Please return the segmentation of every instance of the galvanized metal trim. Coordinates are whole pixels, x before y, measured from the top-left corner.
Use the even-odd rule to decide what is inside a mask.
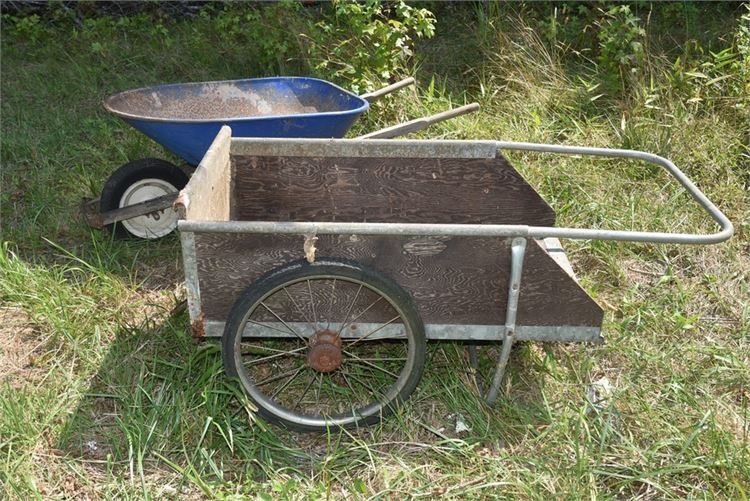
[[[486,402],[491,405],[496,401],[504,375],[506,370],[515,336],[512,330],[503,342],[502,348],[497,363],[495,372],[493,376],[492,381],[485,398]]]
[[[577,280],[575,272],[559,239],[555,238],[546,238],[538,241],[544,248],[549,256],[573,279]]]
[[[601,334],[601,328],[592,326],[516,326],[515,337],[517,341],[546,341],[569,342],[585,342],[599,344],[604,344],[604,339]]]
[[[731,223],[719,232],[711,234],[693,234],[654,232],[601,230],[517,225],[445,224],[415,223],[360,223],[338,222],[279,222],[257,221],[200,221],[180,220],[177,225],[180,230],[213,233],[298,234],[296,235],[315,234],[372,235],[498,237],[526,237],[541,239],[550,237],[586,240],[606,240],[656,243],[705,244],[719,243],[729,238],[733,232]]]
[[[335,222],[279,222],[257,221],[203,221],[182,220],[177,223],[180,230],[211,233],[246,233],[269,234],[336,234],[359,235],[393,235],[416,236],[455,236],[506,237],[525,236],[530,232],[530,227],[525,225],[491,225],[469,224],[363,223]]]
[[[515,330],[521,282],[525,252],[527,242],[525,238],[514,238],[511,245],[511,262],[509,282],[509,289],[506,311],[506,321],[505,326],[508,331]]]
[[[526,341],[549,341],[602,343],[601,328],[592,326],[516,326],[516,339]],[[427,340],[501,341],[505,338],[506,327],[502,325],[433,324],[426,324],[425,329]],[[279,322],[269,323],[270,329],[265,330],[263,337],[274,338],[295,337],[291,332],[285,333],[286,328]],[[207,320],[204,324],[206,337],[221,337],[225,326],[224,322],[213,320]],[[398,326],[393,327],[389,325],[371,336],[367,339],[390,338],[401,337]],[[342,332],[342,336],[346,338],[355,338],[373,330],[378,324],[358,324],[357,332]],[[309,323],[299,322],[287,323],[297,332],[304,336],[310,336],[314,330]],[[246,329],[245,337],[259,337],[257,327],[251,327]],[[330,325],[333,330],[338,330],[341,326],[334,323]]]
[[[340,157],[415,158],[495,158],[497,154],[497,147],[494,141],[423,140],[370,139],[366,140],[337,139],[276,138],[232,138],[231,155],[258,156]]]
[[[191,323],[201,319],[201,306],[200,291],[198,275],[195,237],[193,232],[185,231],[181,231],[180,236],[184,269],[189,314]]]

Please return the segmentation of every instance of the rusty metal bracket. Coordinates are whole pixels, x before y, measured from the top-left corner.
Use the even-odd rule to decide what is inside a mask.
[[[89,226],[100,229],[104,226],[101,221],[100,204],[100,198],[83,198],[79,207],[79,214]]]
[[[94,199],[84,200],[80,207],[80,213],[89,226],[99,229],[116,222],[131,219],[136,217],[155,213],[171,207],[178,196],[178,192],[174,192],[153,199],[112,210],[103,212],[99,212],[99,198]]]

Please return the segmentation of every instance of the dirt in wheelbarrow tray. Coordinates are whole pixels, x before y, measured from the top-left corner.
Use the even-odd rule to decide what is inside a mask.
[[[275,89],[266,89],[261,94],[229,84],[219,85],[204,85],[190,95],[169,96],[164,93],[144,89],[120,94],[112,97],[108,103],[114,110],[125,113],[153,118],[181,120],[210,120],[226,118],[238,118],[305,114],[340,110],[331,96],[313,96],[309,95],[299,96],[290,90],[282,91]]]

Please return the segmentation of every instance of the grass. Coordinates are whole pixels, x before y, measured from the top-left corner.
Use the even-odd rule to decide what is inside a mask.
[[[166,34],[139,27],[83,26],[74,38],[65,26],[19,32],[2,27],[2,246],[0,256],[0,498],[238,498],[283,499],[522,498],[747,499],[750,495],[750,355],[750,255],[746,101],[724,84],[746,85],[736,67],[722,66],[726,79],[712,84],[674,65],[691,37],[716,53],[730,46],[742,9],[687,4],[679,23],[658,11],[647,19],[646,55],[621,91],[606,89],[588,46],[553,44],[513,16],[508,5],[439,7],[437,37],[420,45],[414,63],[420,89],[402,92],[374,107],[351,135],[473,100],[481,102],[483,111],[428,129],[420,137],[516,140],[644,149],[673,159],[735,223],[738,233],[725,244],[703,247],[572,241],[565,246],[584,287],[606,309],[604,346],[522,344],[515,348],[499,402],[490,409],[477,398],[461,344],[430,344],[425,376],[408,406],[377,428],[320,436],[288,433],[254,419],[253,409],[223,372],[217,345],[191,341],[187,315],[171,311],[184,296],[178,240],[172,236],[157,242],[120,241],[88,228],[75,216],[79,199],[96,195],[110,172],[128,160],[148,156],[171,158],[159,147],[101,110],[103,96],[149,83],[234,78],[275,73],[276,68],[254,66],[252,53],[219,43],[219,34],[202,17],[164,22]],[[558,211],[559,225],[679,231],[711,231],[713,227],[678,186],[658,171],[633,162],[511,154],[513,163]],[[591,406],[588,391],[605,376],[613,388],[605,406]],[[454,432],[459,416],[471,430]]]

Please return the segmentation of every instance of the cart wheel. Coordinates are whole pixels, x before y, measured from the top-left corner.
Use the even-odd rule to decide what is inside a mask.
[[[365,426],[376,423],[413,392],[423,372],[426,346],[424,327],[416,307],[408,293],[388,278],[355,262],[333,259],[320,258],[311,264],[300,261],[277,268],[254,283],[244,291],[231,309],[222,339],[224,364],[228,374],[238,377],[249,398],[257,405],[259,414],[268,421],[299,431],[324,431],[328,428]]]
[[[188,176],[178,167],[166,161],[153,158],[144,158],[124,164],[111,175],[105,184],[100,197],[100,210],[104,212],[155,198],[181,190],[188,183]],[[163,237],[175,229],[177,222],[177,215],[171,207],[164,210],[115,223],[109,226],[116,236],[121,237],[132,236],[145,239],[155,239]]]

